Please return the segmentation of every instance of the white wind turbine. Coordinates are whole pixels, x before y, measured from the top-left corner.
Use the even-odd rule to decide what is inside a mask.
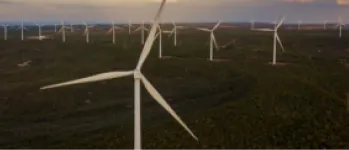
[[[7,27],[10,25],[4,24],[3,23],[4,33],[4,40],[7,40],[8,31]]]
[[[94,27],[93,26],[89,26],[86,22],[83,21],[83,22],[85,26],[85,30],[84,34],[86,37],[86,42],[89,43],[89,41],[90,35],[88,34],[90,34],[89,29],[90,28]]]
[[[174,26],[169,36],[171,36],[173,33],[174,37],[174,45],[176,48],[177,44],[177,26],[173,20],[172,22],[173,26]]]
[[[128,25],[128,29],[130,35],[131,33],[131,26],[132,28],[131,20],[129,20]]]
[[[70,24],[70,32],[74,32],[74,28],[73,24]]]
[[[177,29],[183,29],[186,27],[182,26],[177,26],[173,20],[172,22],[173,26],[174,26],[172,30],[163,30],[162,33],[166,34],[170,34],[169,35],[170,38],[173,34],[174,36],[174,45],[176,48],[177,44]]]
[[[22,19],[21,28],[21,39],[23,42],[24,38],[24,21]]]
[[[54,31],[57,32],[57,24],[54,24]]]
[[[135,30],[132,32],[136,32],[140,30],[141,30],[141,41],[142,45],[144,45],[145,35],[145,31],[149,31],[146,27],[145,29],[144,21],[141,22],[143,23],[139,26],[141,27],[139,27]]]
[[[196,28],[199,30],[207,32],[210,32],[210,53],[209,60],[212,61],[213,61],[213,49],[214,47],[212,46],[215,46],[216,50],[220,49],[219,48],[219,47],[216,40],[214,33],[214,31],[218,28],[221,23],[221,21],[219,21],[212,29],[202,28]]]
[[[158,24],[158,27],[157,27],[159,31],[156,35],[155,38],[159,37],[159,58],[162,58],[162,34],[163,32],[161,28],[160,24]]]
[[[112,32],[113,36],[112,34],[112,41],[114,45],[115,43],[115,29],[117,29],[121,30],[122,28],[115,26],[114,21],[112,21],[112,26],[108,32],[106,33],[108,34]]]
[[[62,33],[62,41],[64,44],[66,40],[65,29],[64,21],[62,19],[61,24],[61,29],[58,31]]]
[[[343,22],[342,18],[339,16],[338,19],[338,24],[335,26],[339,28],[339,38],[343,37],[342,36],[342,30],[345,25]]]
[[[135,104],[134,109],[134,149],[141,149],[141,97],[140,90],[141,82],[143,83],[145,88],[154,99],[173,117],[195,140],[199,140],[169,105],[159,93],[141,72],[142,67],[151,49],[153,43],[155,39],[156,29],[158,25],[158,21],[162,12],[166,0],[162,0],[160,8],[158,11],[152,27],[142,51],[137,65],[135,70],[127,71],[116,71],[99,74],[92,76],[63,83],[52,85],[42,87],[41,90],[60,87],[78,84],[94,82],[107,80],[124,77],[129,76],[133,76],[134,80],[134,100]]]
[[[281,47],[283,52],[285,52],[284,48],[280,39],[278,35],[278,32],[277,32],[280,27],[282,24],[284,20],[284,17],[282,17],[280,21],[275,27],[274,29],[264,28],[265,29],[259,28],[261,29],[254,29],[258,31],[269,32],[274,32],[274,36],[273,51],[273,60],[272,64],[275,65],[276,65],[276,55],[277,43],[279,43]]]
[[[251,30],[255,29],[255,21],[253,20],[251,20]]]
[[[41,27],[46,25],[40,24],[36,24],[38,27],[38,34],[39,38],[38,36],[39,40],[43,40],[41,39],[43,38],[41,32]]]
[[[327,28],[327,22],[329,21],[325,20],[324,23],[324,30],[328,29]]]
[[[301,26],[302,22],[301,20],[298,20],[298,30],[301,30]]]

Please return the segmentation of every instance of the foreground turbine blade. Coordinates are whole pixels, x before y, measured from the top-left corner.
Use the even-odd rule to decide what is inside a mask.
[[[136,70],[140,70],[146,59],[149,54],[150,51],[155,39],[155,36],[158,26],[159,19],[162,13],[164,6],[164,5],[166,2],[166,0],[163,0],[155,18],[152,26],[148,35],[148,38],[147,38],[141,54],[137,65]]]
[[[276,34],[276,38],[281,47],[283,52],[285,52],[285,50],[281,41],[278,35],[279,34]]]
[[[159,93],[151,84],[142,74],[141,76],[141,80],[144,85],[146,89],[153,98],[169,113],[174,117],[177,121],[194,139],[198,141],[198,138],[194,134],[188,127],[181,119],[173,110],[169,105]]]
[[[99,74],[84,78],[79,79],[66,82],[52,85],[46,86],[39,88],[42,90],[47,89],[60,87],[72,85],[86,83],[95,82],[99,81],[112,79],[117,78],[126,77],[124,76],[129,76],[133,75],[133,71],[128,71],[126,72],[111,72]]]

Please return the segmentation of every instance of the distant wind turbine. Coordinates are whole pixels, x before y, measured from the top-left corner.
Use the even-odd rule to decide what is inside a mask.
[[[57,32],[57,24],[54,24],[54,31]]]
[[[62,19],[61,24],[61,29],[58,31],[62,33],[62,41],[64,44],[66,40],[65,29],[64,21]]]
[[[176,48],[177,44],[177,28],[180,27],[176,25],[174,21],[172,21],[173,26],[174,26],[172,30],[162,30],[162,33],[166,34],[170,34],[167,36],[172,37],[170,36],[174,35],[174,45]]]
[[[272,64],[275,65],[276,65],[276,55],[277,43],[279,43],[281,47],[283,52],[285,52],[284,48],[280,39],[278,35],[278,31],[277,33],[278,30],[281,26],[284,20],[284,17],[282,17],[280,21],[275,27],[274,29],[265,28],[263,29],[254,29],[257,31],[270,32],[274,32],[274,37],[273,52],[273,59]]]
[[[85,30],[84,34],[86,37],[86,42],[89,43],[90,39],[90,35],[89,28],[92,28],[94,26],[89,26],[84,20],[83,22],[85,26]]]
[[[210,32],[210,53],[209,60],[212,61],[213,61],[213,47],[214,45],[217,51],[219,49],[219,47],[216,40],[214,33],[214,31],[218,28],[221,23],[221,21],[219,21],[212,29],[202,28],[196,28],[199,30],[207,32]]]
[[[142,51],[137,65],[135,69],[130,71],[116,71],[98,74],[93,76],[57,84],[42,87],[41,90],[66,86],[93,82],[102,81],[129,76],[133,76],[134,80],[134,140],[134,149],[141,149],[141,93],[141,83],[143,83],[144,87],[153,98],[173,117],[195,140],[199,140],[189,128],[175,112],[154,87],[142,73],[141,70],[143,65],[145,61],[148,56],[152,46],[155,39],[156,30],[158,26],[158,21],[162,12],[166,0],[162,0],[161,6],[157,14],[152,27]]]
[[[255,21],[253,20],[251,20],[251,30],[255,29]]]
[[[41,27],[46,25],[40,24],[36,24],[38,27],[38,34],[39,38],[38,36],[39,40],[42,40],[43,39],[41,31]]]
[[[24,38],[24,21],[22,19],[21,28],[21,39],[23,42]]]
[[[339,28],[339,38],[343,37],[342,36],[342,30],[345,25],[343,22],[342,18],[339,16],[338,19],[338,24],[335,26]]]
[[[70,24],[70,32],[74,32],[74,28],[73,24]]]
[[[327,30],[327,22],[329,21],[325,20],[324,23],[324,30]]]
[[[144,21],[141,22],[143,23],[139,26],[141,27],[139,27],[132,32],[136,32],[140,30],[141,30],[141,41],[142,45],[144,45],[145,35],[145,31],[150,31],[146,28],[145,27]]]
[[[155,38],[159,37],[159,58],[162,58],[162,32],[163,32],[161,28],[160,24],[158,24],[158,27],[157,27],[159,31],[158,32],[155,37]]]
[[[130,35],[131,33],[131,26],[132,28],[131,20],[129,20],[128,25],[128,29]]]
[[[7,27],[10,25],[4,24],[2,25],[4,29],[4,40],[7,40],[7,36],[8,34],[7,31],[8,33]]]
[[[298,22],[298,30],[301,30],[301,26],[302,22],[300,19]]]
[[[174,37],[174,46],[177,46],[177,26],[173,20],[172,22],[173,26],[174,26],[172,30],[172,31],[169,36],[171,36],[173,33]]]
[[[113,36],[112,34],[112,41],[114,45],[115,43],[115,29],[122,29],[122,28],[115,26],[114,21],[112,21],[112,27],[110,29],[107,33],[108,34],[112,32]]]

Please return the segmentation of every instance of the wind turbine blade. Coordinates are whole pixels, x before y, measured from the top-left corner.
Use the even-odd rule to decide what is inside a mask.
[[[170,33],[168,37],[171,37],[175,31],[175,27]]]
[[[123,28],[116,26],[113,27],[116,29],[123,30]]]
[[[204,28],[197,27],[196,29],[203,31],[210,32],[211,32],[211,30]]]
[[[88,28],[85,28],[84,36],[85,34],[86,36],[88,32]]]
[[[158,32],[155,36],[154,40],[155,39],[157,39],[160,34],[160,32]]]
[[[277,29],[283,24],[285,17],[283,15],[281,19],[279,22],[279,23],[276,28]]]
[[[107,34],[110,34],[112,32],[113,28],[109,29],[111,30],[108,30]]]
[[[99,74],[88,77],[75,80],[70,81],[57,84],[50,85],[46,86],[40,88],[41,90],[54,88],[61,87],[78,84],[88,83],[100,81],[113,79],[115,78],[119,78],[133,75],[133,71],[127,71],[125,72],[111,72]]]
[[[140,30],[141,28],[142,27],[138,27],[138,28],[131,32],[136,32]]]
[[[144,62],[149,54],[150,51],[155,39],[155,35],[157,31],[159,20],[160,17],[162,13],[164,6],[166,2],[166,0],[162,0],[162,2],[154,20],[153,24],[148,35],[148,37],[146,41],[141,54],[136,68],[138,70],[140,70]]]
[[[189,128],[181,119],[169,105],[159,93],[151,84],[142,74],[141,76],[141,80],[144,85],[146,89],[149,93],[164,109],[180,124],[194,139],[198,141],[198,139],[197,137]]]
[[[216,30],[219,26],[221,23],[221,21],[219,21],[214,27],[212,30]]]
[[[283,52],[285,52],[285,50],[281,41],[278,35],[279,34],[276,34],[276,38],[281,47]]]
[[[255,31],[260,31],[267,32],[271,32],[275,30],[266,28],[261,28],[259,29],[252,29]]]

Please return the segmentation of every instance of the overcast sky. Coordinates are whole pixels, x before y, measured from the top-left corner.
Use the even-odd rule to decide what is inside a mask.
[[[219,20],[230,22],[234,21],[241,22],[253,20],[269,22],[273,21],[281,15],[285,15],[287,22],[295,22],[298,20],[311,23],[316,22],[322,22],[325,20],[336,21],[339,15],[343,18],[344,22],[349,23],[349,0],[168,0],[162,20],[173,20],[179,22],[211,22]],[[81,22],[82,19],[90,22],[115,20],[117,22],[126,22],[131,19],[134,22],[139,22],[143,20],[147,21],[152,19],[157,8],[160,0],[0,0],[0,17],[1,21],[14,21],[23,19],[29,21],[58,21],[62,19],[71,22]]]

